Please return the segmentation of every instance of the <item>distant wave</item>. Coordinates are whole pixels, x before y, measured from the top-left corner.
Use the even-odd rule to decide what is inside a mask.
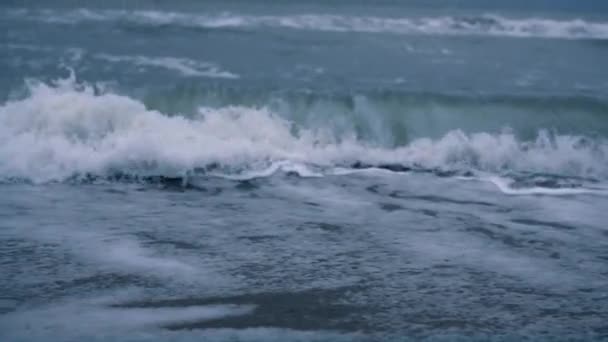
[[[265,108],[237,107],[201,108],[196,116],[167,115],[148,108],[138,100],[125,96],[100,92],[91,86],[76,83],[73,77],[50,84],[30,83],[29,95],[20,100],[14,100],[0,106],[0,180],[15,179],[36,182],[60,181],[81,175],[108,176],[120,174],[138,177],[155,176],[179,177],[195,172],[234,176],[272,174],[276,172],[293,172],[306,176],[321,176],[337,168],[381,168],[398,171],[417,170],[449,170],[461,172],[477,171],[500,175],[532,172],[608,180],[608,141],[568,135],[552,135],[542,131],[534,140],[520,141],[511,133],[482,133],[466,134],[456,128],[439,139],[417,138],[405,145],[392,148],[379,146],[373,139],[360,140],[351,132],[333,132],[326,125],[312,126],[298,126]]]
[[[35,10],[17,9],[6,12],[13,18],[23,18],[51,23],[72,24],[81,22],[110,21],[151,26],[169,26],[206,29],[275,27],[302,30],[311,30],[341,32],[357,32],[432,35],[462,35],[551,38],[572,39],[608,39],[608,22],[592,22],[581,19],[509,18],[497,15],[466,16],[410,17],[395,18],[364,16],[349,16],[322,14],[311,14],[275,16],[263,15],[243,15],[227,13],[213,15],[152,11],[96,10],[83,9],[62,11],[54,10]]]

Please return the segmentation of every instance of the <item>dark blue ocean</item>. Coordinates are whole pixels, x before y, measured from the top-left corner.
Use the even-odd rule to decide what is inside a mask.
[[[355,0],[63,1],[4,0],[0,2],[0,341],[545,341],[608,341],[608,1]]]

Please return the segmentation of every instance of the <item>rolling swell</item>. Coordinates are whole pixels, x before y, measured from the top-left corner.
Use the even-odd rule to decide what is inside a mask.
[[[592,22],[579,19],[520,18],[509,18],[497,15],[418,17],[399,17],[349,16],[325,14],[273,15],[257,15],[226,13],[216,14],[165,12],[150,10],[93,10],[83,9],[60,11],[48,9],[37,10],[17,9],[9,10],[6,14],[10,19],[21,18],[55,24],[75,24],[85,22],[112,22],[133,30],[133,25],[154,28],[175,28],[205,30],[243,30],[265,28],[283,28],[287,29],[338,32],[383,33],[413,35],[488,36],[500,37],[604,40],[608,39],[608,22]]]
[[[63,181],[80,177],[115,177],[119,175],[138,178],[162,176],[169,180],[200,174],[238,179],[265,177],[279,172],[309,177],[335,174],[336,168],[364,169],[380,168],[398,172],[430,170],[438,175],[468,175],[472,172],[489,172],[495,174],[542,173],[571,177],[588,177],[602,180],[608,178],[608,143],[605,137],[561,134],[540,130],[532,139],[522,139],[512,132],[462,131],[463,124],[456,119],[450,129],[438,138],[418,137],[396,144],[384,144],[384,137],[389,134],[374,111],[357,111],[374,129],[363,136],[348,127],[335,125],[333,115],[308,120],[286,117],[268,107],[246,106],[201,107],[191,115],[167,114],[147,107],[139,100],[126,96],[96,91],[92,86],[76,83],[73,76],[50,85],[42,83],[31,84],[26,97],[3,104],[0,108],[0,176],[3,180],[24,180],[34,182]]]

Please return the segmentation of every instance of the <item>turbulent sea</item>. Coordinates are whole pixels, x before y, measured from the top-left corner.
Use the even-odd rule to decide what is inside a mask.
[[[355,0],[49,1],[3,0],[0,5],[0,341],[486,341],[608,341],[608,1]]]

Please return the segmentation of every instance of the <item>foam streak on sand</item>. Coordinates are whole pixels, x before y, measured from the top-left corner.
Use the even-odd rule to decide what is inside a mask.
[[[251,313],[255,308],[250,305],[221,305],[193,306],[173,308],[130,308],[126,309],[101,306],[91,301],[70,302],[58,305],[13,313],[2,320],[0,327],[4,327],[8,331],[13,331],[21,329],[29,332],[30,336],[41,335],[52,336],[67,332],[74,337],[94,331],[101,335],[122,334],[138,329],[155,327],[159,328],[165,325],[189,322],[198,322],[232,316],[245,315]],[[41,322],[33,325],[32,322]],[[12,326],[9,330],[8,325]]]

